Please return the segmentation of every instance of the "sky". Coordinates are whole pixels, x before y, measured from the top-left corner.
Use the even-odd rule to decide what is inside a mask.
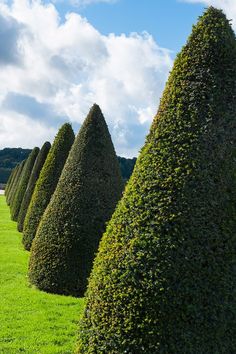
[[[94,102],[99,104],[109,127],[117,154],[121,156],[130,157],[137,156],[144,142],[154,116],[175,57],[185,43],[191,31],[192,26],[207,6],[212,5],[223,9],[236,30],[236,0],[50,0],[14,0],[10,1],[0,0],[0,149],[6,147],[17,147],[30,148],[41,145],[47,140],[52,141],[59,127],[65,122],[71,122],[76,134]]]

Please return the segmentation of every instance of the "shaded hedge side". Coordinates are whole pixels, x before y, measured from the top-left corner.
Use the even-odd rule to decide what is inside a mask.
[[[5,189],[5,195],[7,198],[10,189],[11,189],[12,184],[16,173],[19,166],[17,165],[12,171],[7,182]]]
[[[10,207],[11,209],[12,202],[15,196],[16,192],[18,186],[22,171],[23,171],[24,165],[26,161],[27,160],[23,160],[19,165],[18,169],[17,169],[16,173],[12,182],[12,185],[7,198],[7,204],[11,206]]]
[[[39,148],[35,147],[32,151],[27,159],[21,174],[18,187],[17,188],[15,196],[12,202],[11,209],[11,214],[12,220],[17,221],[22,201],[26,190],[31,173],[36,159],[39,152]]]
[[[22,201],[18,217],[18,221],[17,226],[19,232],[23,231],[24,220],[28,209],[33,192],[41,170],[44,164],[48,154],[51,146],[50,142],[45,142],[40,151],[35,162],[25,193]]]
[[[25,218],[23,232],[23,244],[26,250],[30,250],[32,242],[35,236],[41,218],[47,206],[56,187],[63,168],[74,140],[74,133],[70,124],[66,122],[59,130],[50,150],[35,187],[27,213]]]
[[[236,42],[234,33],[224,14],[211,6],[199,20],[186,45],[176,59],[149,135],[138,159],[132,176],[102,239],[89,283],[86,307],[80,329],[79,353],[101,353],[191,354],[236,353],[236,249],[235,244],[236,212]]]
[[[40,289],[48,292],[78,296],[83,295],[87,285],[87,279],[90,273],[95,252],[97,251],[99,241],[105,228],[105,223],[111,216],[118,200],[121,196],[123,184],[118,162],[109,132],[102,113],[98,105],[94,105],[83,124],[72,148],[52,199],[42,219],[31,249],[29,276],[30,281]]]
[[[9,185],[5,191],[7,205],[11,204],[10,203],[9,201],[12,189],[14,185],[16,178],[16,176],[19,170],[20,166],[20,164],[18,164],[13,171],[13,175],[11,181]]]

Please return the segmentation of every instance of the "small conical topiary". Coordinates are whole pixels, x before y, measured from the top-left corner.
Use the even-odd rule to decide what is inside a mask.
[[[75,137],[71,126],[69,123],[65,123],[59,130],[50,150],[35,187],[27,212],[24,223],[23,234],[23,244],[26,250],[30,250],[32,242],[35,236],[41,218],[46,208],[57,185],[58,181],[72,145]]]
[[[35,147],[30,154],[27,159],[24,167],[22,171],[22,175],[21,175],[15,196],[11,206],[11,212],[12,220],[17,221],[22,201],[26,190],[31,173],[36,159],[39,152],[39,148]]]
[[[30,281],[40,289],[48,292],[78,296],[83,295],[87,285],[87,279],[91,270],[94,255],[97,250],[99,241],[105,228],[105,224],[111,216],[117,202],[121,195],[123,184],[118,162],[108,129],[102,113],[98,105],[94,105],[90,111],[74,143],[51,201],[42,219],[31,249],[29,276]]]
[[[10,202],[9,201],[12,189],[16,180],[16,177],[18,173],[20,167],[20,163],[18,163],[13,171],[13,173],[11,181],[8,186],[7,191],[5,191],[6,197],[7,206],[8,205],[10,205]]]
[[[13,181],[19,167],[19,163],[12,171],[10,175],[5,188],[5,192],[6,200],[7,200],[11,187],[13,183]]]
[[[35,162],[29,181],[27,187],[21,206],[20,211],[18,216],[18,220],[17,227],[19,232],[22,232],[25,218],[35,186],[36,183],[39,177],[40,172],[44,164],[48,154],[51,146],[50,142],[45,142],[40,151]]]
[[[234,32],[222,11],[210,7],[199,20],[186,45],[176,59],[149,135],[138,159],[133,175],[101,241],[89,283],[85,311],[81,325],[78,354],[106,353],[191,354],[236,353],[236,262],[235,241],[236,219],[236,165],[235,161],[236,139],[236,42]]]
[[[14,176],[16,172],[17,166],[13,169],[12,169],[11,173],[7,181],[5,188],[5,196],[9,195],[8,194],[8,190],[9,190]]]
[[[26,160],[23,160],[18,166],[16,173],[12,182],[11,188],[8,195],[7,200],[7,204],[11,207],[13,201],[18,187],[21,175],[25,164]]]

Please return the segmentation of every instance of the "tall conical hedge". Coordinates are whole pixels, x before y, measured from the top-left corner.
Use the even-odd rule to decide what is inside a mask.
[[[35,162],[29,181],[22,201],[20,211],[18,217],[18,223],[17,225],[18,231],[22,232],[25,218],[27,212],[37,180],[38,180],[40,172],[44,164],[48,154],[51,146],[50,142],[45,142],[40,151]]]
[[[22,201],[26,190],[31,173],[36,159],[39,152],[39,148],[35,147],[30,154],[27,159],[23,169],[22,172],[14,199],[11,206],[11,212],[12,220],[17,221]]]
[[[94,255],[97,250],[99,241],[105,228],[105,222],[109,220],[114,210],[116,204],[121,195],[123,184],[118,162],[109,132],[102,113],[98,105],[94,105],[90,111],[74,143],[52,199],[42,219],[31,249],[29,276],[30,281],[40,289],[48,292],[78,296],[83,295],[87,285],[87,279],[91,270]]]
[[[236,250],[235,246],[236,214],[236,164],[235,160],[236,140],[236,39],[228,20],[220,10],[210,7],[199,20],[182,52],[177,56],[149,135],[139,157],[132,177],[102,239],[89,283],[85,310],[80,330],[79,353],[96,353],[195,354],[236,353]]]
[[[35,236],[41,218],[46,208],[57,185],[58,181],[72,145],[75,137],[71,126],[69,123],[65,123],[59,130],[52,145],[35,187],[27,212],[24,223],[23,234],[23,239],[22,241],[26,250],[30,250],[32,242]]]
[[[13,201],[18,187],[21,175],[25,164],[26,160],[23,160],[18,166],[16,173],[12,182],[11,188],[7,197],[7,204],[11,207]]]

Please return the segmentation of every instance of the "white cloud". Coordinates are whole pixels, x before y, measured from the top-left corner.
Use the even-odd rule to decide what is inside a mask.
[[[11,37],[17,39],[17,46],[20,50],[22,62],[18,65],[6,65],[0,69],[0,147],[21,145],[31,147],[51,138],[63,117],[72,122],[77,126],[83,122],[91,105],[95,102],[99,104],[109,125],[110,130],[117,153],[124,156],[135,156],[143,143],[151,122],[156,111],[165,82],[172,63],[170,52],[166,49],[160,48],[151,36],[147,33],[116,36],[112,34],[105,36],[98,32],[86,19],[75,13],[68,14],[62,23],[54,4],[43,5],[40,0],[15,0],[10,7],[0,2],[0,12],[5,19],[11,18],[14,23],[13,29],[24,28],[19,35]],[[40,121],[39,112],[46,113]],[[23,108],[28,101],[30,107]],[[55,114],[55,123],[52,119]]]
[[[59,3],[66,3],[66,2],[73,6],[78,7],[85,7],[94,4],[104,3],[107,4],[113,4],[119,1],[120,0],[52,0],[52,3],[56,4]]]
[[[72,5],[81,6],[85,6],[97,3],[107,3],[112,4],[118,1],[116,0],[70,0],[70,1]]]
[[[45,126],[39,122],[33,120],[15,112],[11,112],[11,115],[6,112],[2,111],[0,131],[1,143],[2,146],[5,147],[9,146],[27,148],[37,146],[41,146],[44,141],[48,140],[52,140],[55,134],[54,129]]]
[[[228,18],[229,19],[233,20],[233,26],[235,31],[236,29],[236,0],[183,0],[181,1],[192,3],[199,3],[204,4],[208,6],[213,6],[222,9],[225,13]]]

